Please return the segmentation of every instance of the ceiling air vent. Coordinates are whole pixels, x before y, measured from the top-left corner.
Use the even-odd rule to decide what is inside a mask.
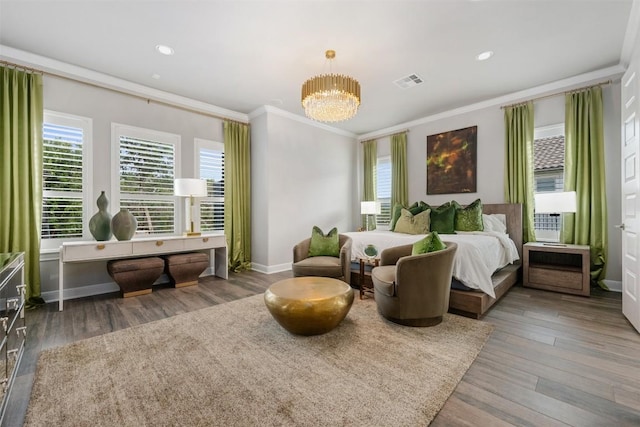
[[[423,79],[416,74],[411,74],[411,75],[399,79],[394,81],[393,83],[402,89],[407,89],[423,83]]]

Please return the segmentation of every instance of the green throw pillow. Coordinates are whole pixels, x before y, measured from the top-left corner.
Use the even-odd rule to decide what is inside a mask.
[[[455,219],[456,209],[454,205],[448,202],[436,208],[431,207],[430,226],[431,231],[436,231],[441,234],[455,234]]]
[[[390,231],[395,231],[396,224],[401,215],[402,209],[406,209],[410,211],[414,215],[418,214],[424,210],[424,207],[417,202],[408,207],[404,207],[403,205],[398,203],[394,205],[391,214]],[[427,208],[429,206],[425,204]]]
[[[421,254],[438,251],[446,248],[446,246],[441,240],[437,232],[433,231],[424,238],[414,243],[412,249],[412,255],[416,255]]]
[[[463,208],[457,202],[453,201],[452,204],[456,207],[455,222],[455,231],[484,231],[482,212],[483,208],[480,198],[475,201]]]
[[[329,256],[338,257],[340,253],[339,236],[337,228],[333,228],[325,235],[319,227],[313,226],[309,252],[309,257],[320,256]]]
[[[402,209],[400,217],[396,223],[395,232],[411,234],[425,234],[429,232],[430,216],[430,210],[427,210],[414,215],[407,209]]]

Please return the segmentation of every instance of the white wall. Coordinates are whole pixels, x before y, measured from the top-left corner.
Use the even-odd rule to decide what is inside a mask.
[[[86,117],[93,119],[93,161],[89,172],[93,175],[93,184],[91,200],[96,200],[102,189],[111,194],[111,122],[177,134],[181,136],[181,177],[194,177],[194,137],[217,141],[223,141],[222,121],[218,119],[161,104],[148,103],[143,99],[61,78],[45,75],[43,85],[44,109]],[[88,285],[113,284],[106,272],[105,262],[70,267],[65,273],[65,289],[72,295],[83,295],[82,291],[73,288]],[[57,294],[47,294],[58,289],[58,274],[57,253],[43,254],[41,262],[42,291],[45,297],[57,298]],[[89,207],[91,216],[98,210],[95,204]]]
[[[271,272],[289,269],[292,261],[292,249],[295,244],[311,235],[311,229],[315,224],[325,232],[336,226],[340,232],[353,230],[353,210],[356,200],[356,149],[358,145],[355,138],[338,134],[276,112],[271,109],[252,119],[252,183],[256,183],[262,194],[252,194],[253,225],[262,227],[254,235],[252,246],[253,268],[259,271]],[[266,139],[263,134],[253,139],[254,132],[263,131],[263,122],[266,122]],[[254,123],[260,125],[254,128]]]

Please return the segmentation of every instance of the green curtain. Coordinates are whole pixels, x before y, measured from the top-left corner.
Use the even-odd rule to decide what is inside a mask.
[[[535,241],[534,218],[534,164],[533,159],[534,127],[533,102],[528,102],[521,105],[506,107],[504,115],[505,125],[505,199],[507,203],[521,203],[523,207],[523,242]]]
[[[0,66],[0,149],[2,154],[0,160],[0,252],[25,252],[25,277],[27,305],[31,307],[43,303],[40,287],[40,241],[42,202],[42,140],[43,118],[43,92],[42,75]]]
[[[376,179],[377,157],[377,140],[371,140],[363,143],[364,157],[364,184],[362,201],[374,201],[377,199],[376,194]],[[375,215],[363,215],[363,223],[366,223],[365,228],[368,230],[376,230],[376,222]]]
[[[596,86],[585,90],[566,94],[565,101],[565,150],[564,187],[565,191],[576,191],[576,214],[563,214],[562,242],[567,243],[589,245],[591,252],[591,276],[603,289],[609,289],[603,282],[606,271],[607,233],[607,206],[605,188],[603,117],[602,92],[600,87]]]
[[[396,204],[400,204],[404,206],[408,206],[408,182],[407,159],[407,137],[406,132],[391,135],[391,179],[392,183],[391,194],[391,208]]]
[[[249,125],[230,121],[224,121],[224,129],[225,180],[224,185],[225,196],[224,207],[224,225],[228,248],[229,269],[236,272],[251,269],[251,245],[250,172],[250,154]]]

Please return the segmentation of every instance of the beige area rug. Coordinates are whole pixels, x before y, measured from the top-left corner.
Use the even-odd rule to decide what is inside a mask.
[[[352,309],[343,322],[330,333],[312,337],[293,336],[280,327],[267,311],[261,294],[251,297],[107,334],[46,351],[40,354],[25,426],[327,426],[426,426],[436,415],[482,348],[493,328],[490,324],[453,315],[446,315],[444,322],[436,327],[414,328],[393,324],[379,317],[373,299],[355,300]]]

